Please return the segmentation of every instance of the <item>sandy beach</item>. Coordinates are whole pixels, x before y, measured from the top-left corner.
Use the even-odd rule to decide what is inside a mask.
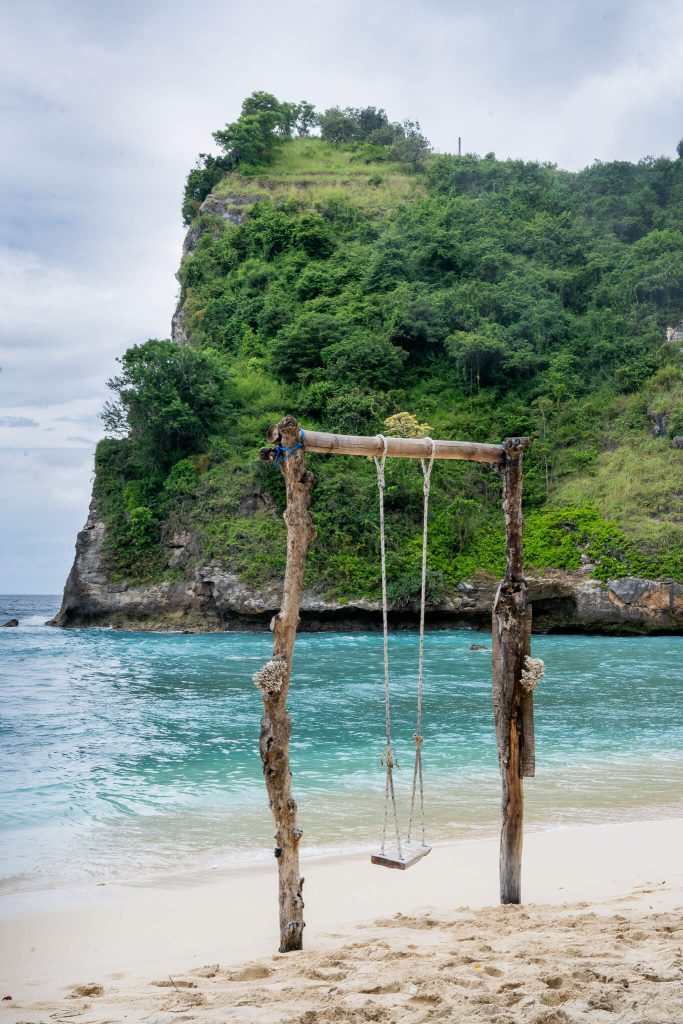
[[[371,867],[366,857],[353,856],[304,861],[306,912],[305,952],[278,955],[275,869],[243,870],[190,883],[177,880],[153,886],[119,885],[3,898],[0,955],[4,1021],[206,1020],[267,1021],[455,1020],[564,1022],[578,1020],[683,1021],[683,819],[562,829],[527,835],[524,859],[524,907],[497,906],[497,840],[481,840],[438,847],[418,866],[403,874]]]

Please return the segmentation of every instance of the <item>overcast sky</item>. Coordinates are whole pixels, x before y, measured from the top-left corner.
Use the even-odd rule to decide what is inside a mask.
[[[465,151],[547,160],[575,169],[593,161],[670,154],[683,133],[683,6],[679,0],[422,0],[234,3],[229,0],[115,0],[0,0],[0,136],[2,140],[0,226],[0,468],[3,477],[0,522],[0,593],[60,592],[72,561],[75,536],[85,520],[90,493],[94,444],[101,434],[97,415],[117,356],[133,343],[169,334],[182,236],[180,204],[185,175],[199,152],[212,148],[211,131],[237,116],[242,98],[258,88],[289,100],[308,99],[320,108],[335,104],[384,106],[392,119],[417,118],[438,151],[454,150],[461,134]]]

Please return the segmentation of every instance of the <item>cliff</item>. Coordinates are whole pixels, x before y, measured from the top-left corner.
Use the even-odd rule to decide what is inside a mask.
[[[250,587],[217,561],[194,568],[186,579],[141,585],[109,582],[102,566],[102,544],[105,528],[94,504],[84,528],[78,535],[75,561],[68,579],[60,612],[50,624],[67,627],[112,626],[119,629],[202,632],[268,628],[272,615],[279,609],[281,590],[277,582],[265,587]],[[533,605],[534,629],[539,632],[595,632],[621,634],[658,634],[683,632],[683,585],[628,577],[601,583],[584,574],[557,571],[544,574],[531,573],[529,593]],[[428,610],[429,626],[489,628],[497,581],[488,577],[460,583],[446,600]],[[381,609],[377,601],[362,600],[347,603],[331,600],[307,588],[302,598],[301,630],[381,629]],[[172,539],[171,557],[192,548],[197,539],[188,534]],[[415,626],[416,614],[397,609],[392,616],[394,626]]]
[[[468,156],[430,158],[419,172],[394,163],[382,147],[299,138],[283,141],[269,165],[244,171],[211,164],[190,174],[184,209],[188,225],[178,277],[182,293],[172,321],[172,342],[149,341],[126,352],[115,388],[113,435],[97,447],[94,495],[55,625],[197,630],[265,628],[277,606],[284,562],[283,495],[279,474],[257,462],[266,427],[292,411],[308,426],[346,433],[391,433],[397,421],[436,437],[497,441],[509,434],[531,434],[533,443],[525,459],[526,551],[536,629],[651,633],[683,631],[683,448],[683,377],[680,347],[666,341],[665,326],[683,310],[683,277],[671,269],[683,265],[683,160],[601,165],[574,175],[543,165]],[[375,627],[379,623],[376,489],[372,464],[317,458],[312,466],[316,481],[313,511],[319,541],[309,553],[302,628]],[[495,587],[504,567],[499,482],[490,469],[454,466],[435,470],[432,488],[428,592],[432,625],[488,626]],[[394,621],[412,625],[419,578],[421,478],[417,466],[388,465],[387,528]],[[631,197],[633,209],[625,221],[619,211]]]

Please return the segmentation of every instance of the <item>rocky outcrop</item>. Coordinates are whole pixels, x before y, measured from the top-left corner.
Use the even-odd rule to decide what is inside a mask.
[[[187,345],[191,343],[185,328],[186,310],[181,298],[178,303],[172,317],[171,324],[171,339],[178,344],[183,345]]]
[[[648,408],[647,413],[649,421],[650,419],[652,436],[657,438],[666,437],[668,430],[668,425],[669,413],[666,411],[659,411],[655,409]]]
[[[255,195],[242,196],[238,195],[223,197],[210,194],[201,205],[198,218],[192,223],[185,236],[182,251],[183,258],[191,254],[196,248],[202,235],[209,234],[218,238],[223,231],[226,223],[236,227],[242,224],[251,207],[261,196]],[[190,344],[185,322],[187,314],[184,304],[184,296],[182,293],[171,319],[171,340],[182,345]],[[179,273],[175,276],[179,278]]]
[[[238,195],[222,197],[211,194],[203,202],[199,209],[199,215],[187,231],[183,244],[182,255],[184,257],[192,253],[203,235],[208,234],[218,237],[223,233],[225,223],[235,226],[242,224],[252,205],[261,197],[257,195],[242,196]]]
[[[200,215],[214,215],[234,226],[239,226],[244,220],[252,205],[263,197],[259,195],[236,195],[220,197],[210,193],[200,206]]]
[[[184,630],[193,632],[267,628],[274,613],[280,608],[280,582],[258,588],[251,587],[218,562],[197,566],[199,547],[195,535],[182,530],[166,538],[170,567],[186,567],[186,578],[143,585],[109,582],[103,570],[101,556],[104,526],[93,503],[85,527],[78,535],[75,561],[67,582],[61,609],[51,624],[61,626],[107,626],[135,630]],[[529,595],[533,608],[535,630],[543,632],[587,632],[625,634],[683,633],[683,585],[627,577],[603,584],[582,573],[555,572],[529,576]],[[428,619],[431,626],[488,628],[497,584],[493,578],[481,577],[458,585],[437,607],[429,608]],[[382,627],[378,602],[359,600],[343,604],[311,589],[304,591],[301,608],[301,629],[320,630]],[[412,611],[393,611],[393,626],[413,626],[417,618]]]
[[[4,627],[13,628],[19,626],[19,620],[15,618],[11,618],[3,624]]]

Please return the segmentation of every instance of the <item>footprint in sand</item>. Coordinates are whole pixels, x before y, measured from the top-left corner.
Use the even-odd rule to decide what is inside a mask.
[[[427,992],[423,993],[418,993],[411,996],[408,1001],[409,1003],[418,1005],[422,1004],[435,1006],[443,1001],[443,997],[437,993],[431,993]]]
[[[183,1000],[182,1009],[186,1010],[192,1008],[206,1005],[206,998],[203,993],[196,991],[191,992],[182,992]],[[165,1012],[178,1013],[178,995],[175,1000],[162,1006],[161,1010]]]
[[[95,983],[88,983],[74,986],[68,998],[92,998],[100,996],[104,994],[104,989],[102,985]]]
[[[206,965],[191,972],[198,977],[207,978],[214,978],[219,972],[220,968],[220,964],[215,964],[211,965]]]
[[[558,1006],[572,998],[571,993],[552,990],[540,996],[540,1001],[546,1006]]]
[[[564,1011],[560,1009],[543,1012],[533,1019],[533,1024],[570,1024],[570,1019]]]
[[[228,976],[228,980],[233,981],[245,981],[260,980],[269,977],[272,973],[272,969],[264,965],[258,964],[254,964],[232,972]]]
[[[507,1007],[511,1007],[519,1003],[524,997],[524,992],[511,992],[504,995],[504,1003]]]
[[[402,991],[402,985],[399,981],[395,981],[382,984],[372,985],[361,987],[357,990],[362,994],[371,994],[376,995],[397,993]]]
[[[328,982],[344,981],[348,976],[348,972],[337,968],[322,966],[302,969],[303,976],[312,980],[318,980]]]
[[[600,1010],[608,1012],[614,1012],[617,1008],[615,1001],[609,993],[603,993],[589,998],[587,1005],[589,1009]]]

